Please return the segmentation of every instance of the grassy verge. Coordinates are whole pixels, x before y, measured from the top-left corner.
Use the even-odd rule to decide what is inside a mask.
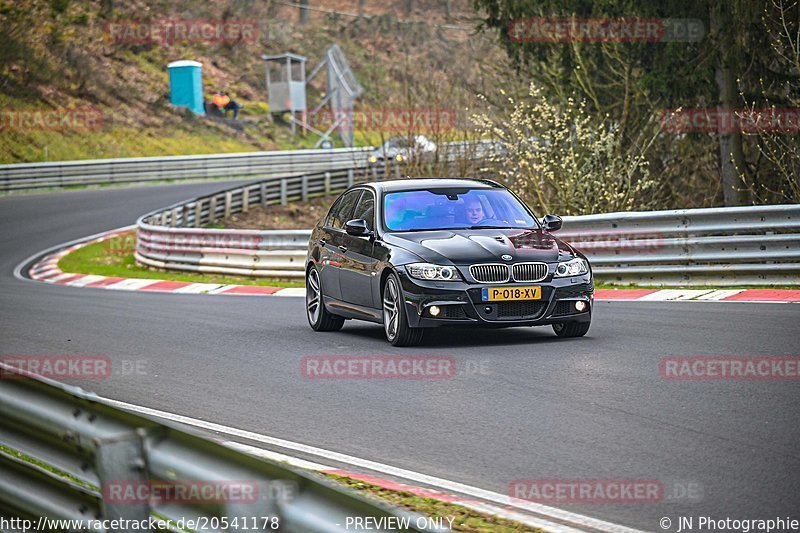
[[[441,501],[433,498],[418,496],[410,492],[387,489],[358,480],[333,474],[326,474],[326,476],[368,497],[380,499],[384,501],[430,517],[449,518],[453,519],[452,530],[476,533],[490,532],[495,533],[526,532],[541,532],[542,530],[530,527],[508,520],[487,515],[456,504]],[[448,521],[444,519],[444,525],[448,526]]]
[[[90,489],[99,490],[99,487],[84,481],[67,472],[57,468],[47,463],[34,458],[23,453],[15,449],[0,444],[0,451],[16,458],[21,461],[34,465],[42,469],[74,483]]]
[[[304,287],[303,279],[254,278],[239,276],[229,276],[186,272],[181,273],[144,267],[136,264],[133,255],[133,232],[108,241],[87,245],[63,257],[57,264],[62,271],[70,273],[99,275],[113,277],[152,279],[198,283],[208,283],[290,287]],[[115,243],[125,243],[125,247],[116,247]]]

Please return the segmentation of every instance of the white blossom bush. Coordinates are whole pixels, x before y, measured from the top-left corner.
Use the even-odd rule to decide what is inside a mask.
[[[658,208],[654,193],[656,183],[650,178],[643,150],[638,147],[623,147],[620,137],[612,127],[591,115],[583,101],[568,100],[560,107],[547,100],[541,88],[532,83],[526,97],[517,100],[503,93],[507,107],[477,114],[471,117],[481,136],[495,141],[496,147],[487,158],[486,171],[496,173],[502,181],[539,213],[553,213],[569,215]]]

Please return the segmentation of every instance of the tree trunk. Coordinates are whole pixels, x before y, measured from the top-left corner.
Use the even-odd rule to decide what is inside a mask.
[[[725,206],[743,205],[749,203],[749,196],[746,184],[740,175],[746,172],[742,140],[742,134],[734,124],[733,115],[737,107],[737,87],[735,71],[735,63],[737,55],[731,30],[732,26],[730,10],[734,9],[735,5],[719,2],[711,8],[711,28],[717,40],[719,54],[715,76],[719,91],[718,123],[720,128],[718,132],[721,167],[721,182]]]

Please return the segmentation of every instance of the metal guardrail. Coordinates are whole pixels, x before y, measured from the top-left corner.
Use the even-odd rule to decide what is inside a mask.
[[[597,277],[603,281],[625,284],[662,285],[703,285],[714,286],[739,285],[800,285],[800,205],[765,205],[742,207],[691,209],[645,212],[624,212],[564,218],[564,229],[557,235],[586,254],[592,262]]]
[[[236,230],[201,228],[236,213],[245,212],[252,207],[302,200],[343,190],[357,182],[401,177],[399,164],[390,167],[378,166],[356,170],[337,171],[265,180],[200,197],[146,214],[137,221],[137,241],[135,257],[139,263],[156,268],[219,274],[288,278],[303,276],[306,249],[310,230]]]
[[[44,163],[33,163],[0,165],[0,192],[6,192],[29,189],[171,180],[199,179],[286,176],[303,173],[363,167],[367,165],[367,157],[372,148],[343,148],[327,150],[303,150],[204,155],[109,159]]]
[[[408,525],[391,531],[427,531],[417,527],[419,515],[364,498],[320,476],[248,455],[174,427],[110,406],[91,393],[33,375],[5,363],[0,365],[0,516],[32,520],[35,525],[40,518],[83,521],[83,528],[63,528],[70,531],[151,531],[150,517],[173,521],[168,530],[181,531],[175,524],[191,520],[206,527],[187,528],[196,531],[232,531],[345,532],[348,518],[363,517],[408,517]],[[102,520],[135,520],[145,527],[103,527]],[[232,527],[234,517],[238,517],[238,527]],[[221,527],[224,518],[231,527]],[[58,530],[51,524],[47,531]]]
[[[564,227],[557,235],[583,252],[591,259],[597,279],[608,283],[676,286],[699,285],[800,285],[800,205],[770,205],[765,206],[612,213],[564,218]],[[328,173],[261,182],[181,203],[144,216],[138,222],[137,260],[144,264],[161,268],[228,274],[276,277],[302,277],[309,230],[271,231],[205,229],[197,227],[247,209],[254,205],[288,201],[340,190],[360,179],[379,179],[384,171],[373,168],[359,173]],[[399,175],[398,167],[390,173]]]

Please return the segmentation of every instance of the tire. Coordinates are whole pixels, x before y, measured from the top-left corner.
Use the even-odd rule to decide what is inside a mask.
[[[421,342],[424,332],[423,328],[411,328],[408,323],[404,300],[400,283],[396,274],[391,273],[387,279],[382,292],[384,332],[388,341],[395,346],[415,346]]]
[[[344,323],[345,318],[329,313],[325,307],[319,274],[315,266],[311,266],[306,275],[306,311],[308,322],[312,329],[316,331],[337,331],[341,329]]]
[[[590,328],[591,322],[587,321],[588,322],[573,322],[557,323],[552,325],[554,331],[557,336],[563,338],[572,338],[584,336]]]

